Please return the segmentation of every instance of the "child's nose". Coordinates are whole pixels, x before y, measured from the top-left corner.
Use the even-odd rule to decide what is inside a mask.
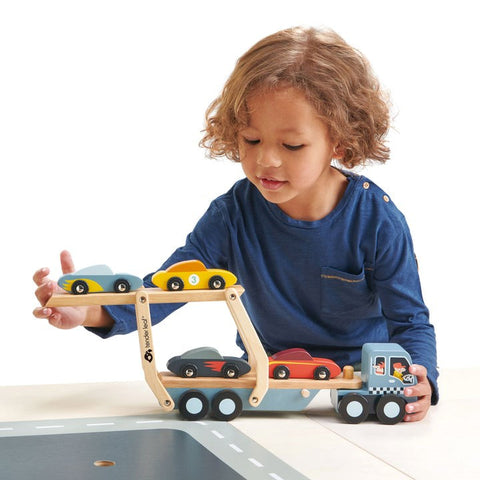
[[[274,150],[263,148],[259,150],[257,157],[257,165],[264,167],[281,167],[282,162],[278,154]]]

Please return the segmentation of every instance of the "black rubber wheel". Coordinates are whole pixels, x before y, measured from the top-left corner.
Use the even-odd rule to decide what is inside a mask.
[[[187,364],[183,366],[182,365],[181,372],[182,377],[187,378],[193,378],[197,377],[198,373],[198,371],[197,367],[193,364]]]
[[[186,420],[195,421],[199,420],[206,416],[208,412],[208,400],[206,396],[200,391],[196,390],[189,390],[180,397],[178,404],[179,412]]]
[[[396,395],[387,394],[383,396],[378,400],[376,408],[376,414],[379,421],[384,424],[392,425],[402,421],[405,415],[405,408],[406,402],[403,398]]]
[[[239,376],[239,369],[236,365],[227,363],[222,368],[222,373],[223,377],[228,378],[238,378]]]
[[[167,282],[167,286],[168,290],[173,291],[180,291],[184,289],[184,283],[182,279],[178,277],[170,277]]]
[[[320,366],[315,369],[314,374],[314,379],[319,380],[329,380],[331,375],[329,369],[325,366]]]
[[[87,283],[83,280],[75,280],[72,285],[71,290],[73,294],[78,295],[87,294],[89,290]]]
[[[290,372],[287,366],[280,365],[274,368],[273,375],[275,379],[287,380],[290,376]]]
[[[355,393],[351,393],[342,398],[339,404],[338,409],[339,413],[346,422],[352,424],[356,424],[360,423],[365,420],[368,416],[368,403],[367,399],[363,396],[359,394]]]
[[[129,282],[127,280],[123,279],[119,279],[115,281],[114,287],[114,291],[117,293],[127,293],[129,292],[131,287]]]
[[[216,276],[212,276],[209,280],[209,288],[213,290],[217,290],[224,289],[226,284],[224,278],[218,275],[214,275]]]
[[[212,416],[218,420],[223,421],[230,421],[237,417],[242,411],[242,401],[236,393],[230,390],[222,390],[215,395],[212,401],[211,410]]]

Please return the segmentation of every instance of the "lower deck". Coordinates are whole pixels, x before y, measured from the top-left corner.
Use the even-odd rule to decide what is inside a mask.
[[[219,377],[207,377],[185,378],[177,376],[169,372],[158,372],[159,379],[166,388],[232,388],[230,389],[240,388],[253,389],[256,383],[256,379],[255,374],[251,372],[238,378],[234,379]],[[292,378],[284,380],[269,378],[268,383],[269,389],[309,389],[313,390],[332,389],[360,389],[362,385],[361,377],[355,375],[352,379],[343,378],[343,373],[336,378],[328,380],[300,379]]]

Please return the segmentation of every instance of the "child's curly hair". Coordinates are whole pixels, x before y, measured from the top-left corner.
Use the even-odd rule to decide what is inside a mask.
[[[342,153],[339,163],[348,168],[364,164],[370,159],[384,163],[388,159],[390,150],[385,144],[385,137],[389,129],[390,119],[388,101],[364,56],[349,45],[335,32],[310,28],[295,27],[270,35],[256,44],[239,59],[221,94],[207,109],[205,134],[199,145],[208,149],[210,158],[224,156],[234,161],[239,161],[238,131],[248,125],[247,97],[258,89],[271,89],[288,86],[300,89],[328,127],[331,139],[340,146],[338,151]]]

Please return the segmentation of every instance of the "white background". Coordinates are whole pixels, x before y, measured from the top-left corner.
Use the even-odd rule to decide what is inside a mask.
[[[478,226],[479,127],[478,18],[471,2],[298,1],[240,1],[169,2],[149,1],[45,1],[0,2],[0,163],[1,167],[0,334],[0,385],[142,379],[137,333],[104,341],[80,328],[62,332],[31,316],[35,302],[32,274],[38,267],[51,266],[53,279],[61,275],[58,254],[63,248],[72,251],[77,268],[100,263],[141,276],[157,268],[183,240],[213,198],[227,190],[243,174],[237,164],[206,159],[199,146],[205,108],[219,92],[239,56],[261,37],[293,25],[330,26],[369,58],[383,85],[390,91],[396,116],[390,138],[393,159],[384,166],[370,167],[363,172],[385,189],[408,219],[415,243],[425,298],[437,331],[440,366],[480,365],[475,346],[479,335]],[[153,329],[160,369],[164,360],[191,347],[214,345],[225,354],[235,354],[234,327],[224,304],[198,304],[188,305]]]

